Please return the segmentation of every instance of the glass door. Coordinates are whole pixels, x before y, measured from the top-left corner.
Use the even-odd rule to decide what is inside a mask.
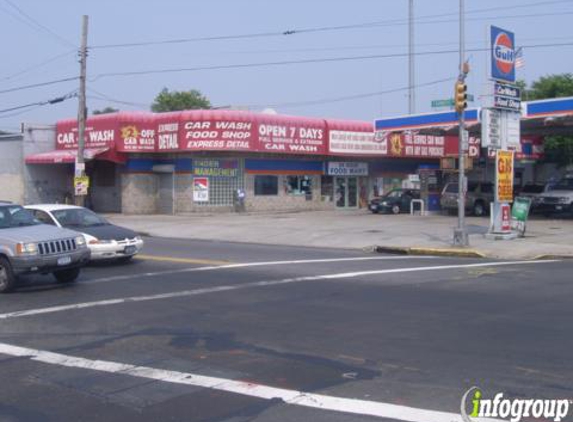
[[[358,179],[355,177],[335,177],[334,188],[335,190],[334,195],[336,208],[344,209],[351,208],[357,208],[358,204]]]

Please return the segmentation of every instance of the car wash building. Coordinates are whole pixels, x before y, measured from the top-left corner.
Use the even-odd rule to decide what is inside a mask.
[[[436,168],[449,147],[448,139],[431,135],[406,134],[375,138],[372,122],[323,119],[223,110],[189,110],[169,113],[125,112],[94,116],[87,120],[85,146],[86,172],[91,180],[86,204],[98,212],[157,213],[225,212],[233,209],[239,191],[243,195],[246,209],[252,211],[353,209],[366,206],[368,199],[396,187],[416,187],[420,170]],[[58,180],[63,181],[57,198],[41,198],[46,202],[71,201],[75,157],[77,153],[77,120],[70,119],[57,122],[54,137],[55,150],[26,155],[27,167],[36,169],[46,167],[58,173]]]

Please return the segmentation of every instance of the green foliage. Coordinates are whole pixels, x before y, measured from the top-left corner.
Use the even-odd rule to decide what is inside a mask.
[[[536,81],[534,81],[529,88],[524,81],[518,81],[517,84],[522,90],[522,98],[527,101],[562,97],[573,96],[573,74],[570,73],[542,76]],[[559,166],[565,166],[573,164],[573,136],[547,136],[544,141],[545,157],[545,161],[557,164]]]
[[[120,110],[109,106],[108,106],[101,110],[95,110],[91,113],[94,115],[99,115],[104,114],[115,113],[119,111]]]
[[[527,100],[532,100],[573,96],[573,74],[569,73],[564,74],[552,75],[539,78],[538,80],[532,83],[531,88],[527,90]]]
[[[165,87],[156,97],[150,109],[155,112],[163,112],[196,109],[211,109],[211,102],[197,90],[181,91],[173,91],[171,92]]]

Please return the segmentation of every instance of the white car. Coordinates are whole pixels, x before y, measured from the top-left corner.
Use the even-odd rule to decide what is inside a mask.
[[[134,231],[112,224],[89,209],[77,206],[58,204],[39,204],[24,207],[32,212],[35,218],[43,223],[74,230],[83,234],[91,253],[91,260],[117,260],[128,261],[143,248],[143,240]]]

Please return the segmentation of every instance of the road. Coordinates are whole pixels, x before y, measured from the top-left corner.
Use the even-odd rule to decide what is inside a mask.
[[[573,366],[570,360],[573,344],[570,323],[573,318],[572,262],[530,262],[391,256],[355,251],[154,238],[147,238],[143,256],[126,265],[101,264],[88,266],[73,286],[59,286],[48,277],[29,277],[15,293],[0,296],[0,421],[289,421],[366,421],[413,420],[422,422],[458,420],[461,396],[467,389],[477,384],[488,396],[501,391],[507,396],[526,398],[573,398]]]

